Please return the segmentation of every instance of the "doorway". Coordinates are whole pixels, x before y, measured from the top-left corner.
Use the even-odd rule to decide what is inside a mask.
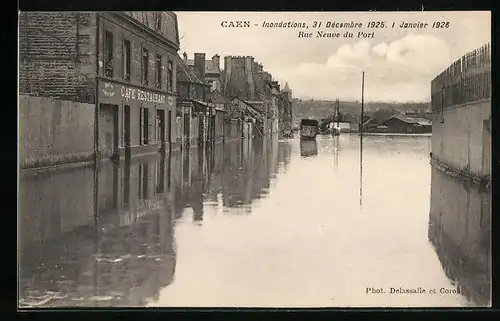
[[[158,126],[157,129],[157,136],[159,139],[160,144],[161,142],[161,149],[164,149],[165,141],[165,110],[159,109],[157,109],[156,114]]]
[[[112,159],[116,157],[118,152],[118,143],[119,139],[118,128],[118,105],[101,104],[99,114],[99,141],[100,149],[102,157]]]
[[[130,146],[131,148],[130,139],[130,106],[125,104],[124,109],[124,139],[125,155],[126,157],[130,157]]]
[[[184,134],[186,141],[186,142],[189,146],[190,140],[190,118],[189,120],[190,116],[189,113],[185,113],[184,116]]]

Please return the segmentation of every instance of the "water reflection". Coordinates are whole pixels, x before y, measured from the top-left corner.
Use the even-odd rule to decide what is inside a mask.
[[[436,168],[432,168],[432,198],[429,222],[429,238],[436,250],[446,275],[455,282],[458,289],[471,301],[480,306],[489,306],[491,302],[491,208],[491,192],[479,188],[471,184],[465,184],[445,174]]]
[[[485,242],[490,236],[477,233],[478,226],[489,226],[488,199],[472,190],[468,192],[433,174],[433,183],[438,189],[432,193],[434,205],[429,222],[431,168],[429,164],[430,139],[425,137],[363,137],[363,209],[359,208],[360,143],[358,135],[342,135],[338,137],[323,137],[306,145],[298,139],[239,141],[183,150],[165,155],[138,158],[118,164],[104,163],[95,176],[93,169],[83,168],[55,172],[25,173],[21,175],[19,208],[20,234],[20,294],[24,306],[80,306],[84,307],[139,306],[464,306],[469,301],[481,301],[487,291],[491,272],[484,268],[490,254]],[[463,295],[412,296],[400,295],[366,295],[366,287],[455,288],[450,279],[461,283]],[[480,215],[454,235],[451,223],[459,207]],[[445,193],[455,193],[457,199],[468,203],[435,203],[434,199]],[[428,242],[427,234],[437,249],[438,257]],[[465,261],[464,249],[473,260]]]
[[[135,161],[118,166],[112,163],[104,163],[97,175],[98,198],[94,199],[94,169],[82,168],[55,172],[37,173],[25,173],[21,175],[19,212],[20,228],[20,304],[27,307],[50,306],[140,306],[156,298],[160,287],[168,285],[173,279],[176,258],[173,239],[172,200],[165,186],[165,158]]]
[[[73,306],[78,307],[143,306],[158,299],[159,290],[173,282],[176,263],[174,232],[175,219],[181,219],[186,212],[192,213],[192,221],[199,225],[203,222],[205,207],[221,201],[226,208],[244,209],[243,213],[249,213],[251,203],[267,193],[273,175],[282,167],[289,163],[290,146],[286,143],[274,141],[254,141],[219,144],[205,148],[194,148],[168,154],[134,159],[117,164],[104,162],[96,173],[93,168],[78,168],[69,170],[45,172],[25,172],[21,174],[19,211],[20,241],[20,307],[35,307]]]
[[[316,156],[318,152],[317,145],[317,141],[315,140],[300,140],[300,150],[301,156],[305,157]]]

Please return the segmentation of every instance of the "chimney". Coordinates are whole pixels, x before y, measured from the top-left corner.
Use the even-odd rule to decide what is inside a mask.
[[[214,67],[217,71],[220,70],[220,56],[217,54],[212,57],[212,60]]]
[[[196,75],[200,78],[200,80],[204,81],[205,75],[205,53],[195,53],[194,56],[194,67]]]
[[[187,64],[187,62],[188,56],[186,52],[183,53],[184,62]]]

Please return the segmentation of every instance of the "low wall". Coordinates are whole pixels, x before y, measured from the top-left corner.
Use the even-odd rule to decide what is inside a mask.
[[[35,97],[19,95],[19,163],[21,169],[32,168],[77,162],[92,161],[94,149],[94,105],[41,97]]]

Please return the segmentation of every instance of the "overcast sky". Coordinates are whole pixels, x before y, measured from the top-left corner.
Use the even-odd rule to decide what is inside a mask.
[[[221,69],[226,55],[249,55],[255,57],[274,78],[282,83],[288,82],[294,97],[301,98],[355,100],[361,100],[361,71],[365,70],[365,101],[430,101],[430,81],[451,63],[465,53],[491,41],[491,16],[489,12],[458,12],[377,12],[365,13],[343,12],[338,13],[310,12],[177,12],[181,45],[180,53],[186,51],[191,59],[195,52],[205,52],[208,59],[217,53],[221,56]],[[323,28],[327,21],[346,22],[361,22],[365,25],[370,21],[385,21],[388,27],[380,30],[371,29],[376,32],[373,39],[358,39],[356,30],[324,28],[313,29],[313,21],[323,21]],[[354,38],[297,38],[298,30],[313,32],[315,36],[317,30],[343,33],[348,30],[354,32]],[[271,22],[290,21],[307,23],[310,28],[262,28],[263,21]],[[225,28],[221,26],[221,21],[251,20],[251,28]],[[397,26],[403,21],[414,22],[426,22],[430,25],[425,29],[402,29]],[[449,28],[437,29],[429,28],[433,21],[449,21]],[[391,29],[392,21],[397,25]],[[369,31],[363,26],[362,31]]]

